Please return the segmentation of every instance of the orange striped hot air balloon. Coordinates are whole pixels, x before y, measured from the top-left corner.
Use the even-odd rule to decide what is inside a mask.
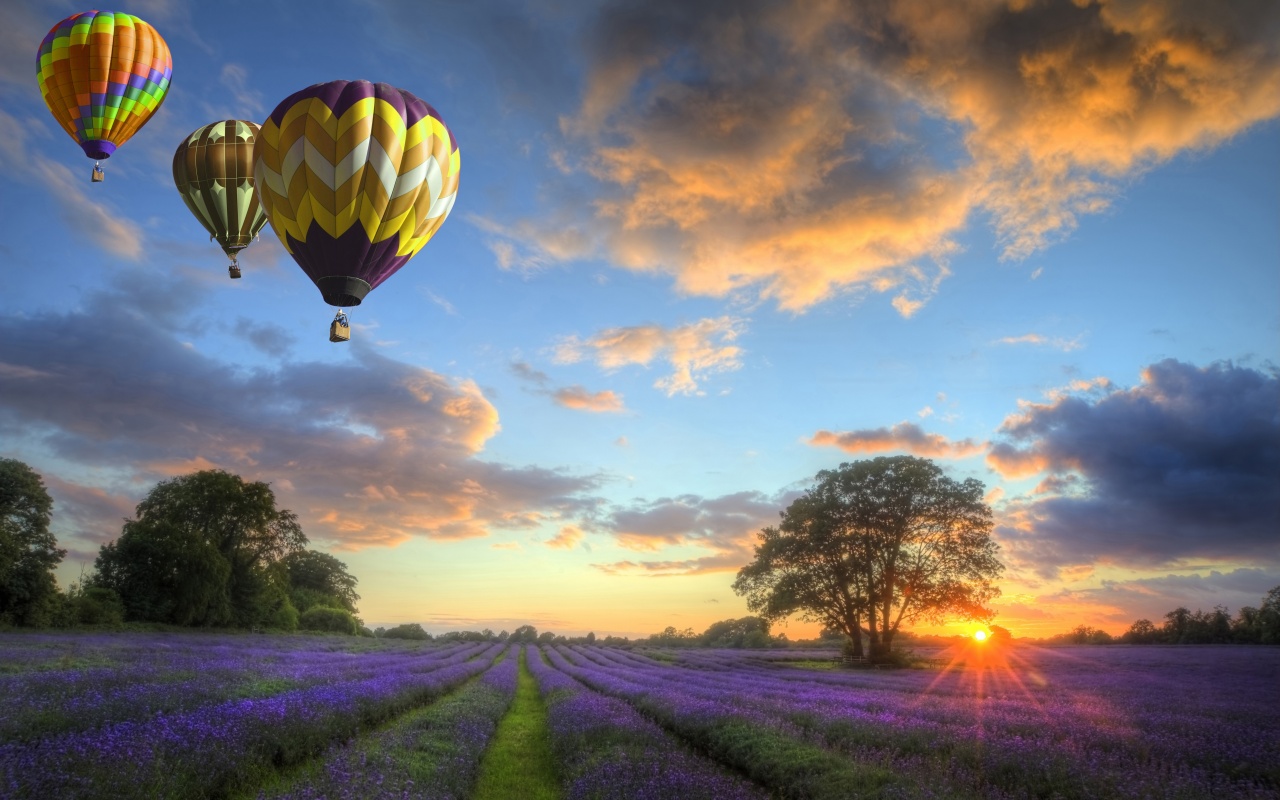
[[[170,49],[154,28],[138,17],[123,13],[94,10],[73,15],[55,25],[43,39],[38,52],[37,77],[39,89],[54,118],[95,162],[106,159],[145,124],[165,100],[172,73]],[[96,162],[92,177],[95,182],[103,179],[101,167]]]
[[[263,124],[255,144],[255,185],[263,210],[283,245],[320,291],[326,302],[341,309],[330,330],[331,341],[344,341],[350,336],[343,307],[356,305],[404,265],[435,235],[453,207],[459,182],[460,159],[457,142],[434,108],[410,93],[382,83],[363,81],[335,81],[307,87],[282,101]]]

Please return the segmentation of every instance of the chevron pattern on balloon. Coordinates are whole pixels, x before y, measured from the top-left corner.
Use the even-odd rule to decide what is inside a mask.
[[[279,238],[291,254],[295,249],[290,239],[306,244],[313,223],[330,237],[337,240],[358,224],[370,243],[377,244],[398,236],[395,254],[410,258],[424,246],[448,216],[455,200],[459,180],[459,151],[448,129],[423,101],[407,96],[421,106],[417,119],[408,124],[404,114],[394,103],[377,96],[362,97],[338,113],[321,97],[304,97],[289,107],[278,122],[274,115],[263,125],[255,173],[260,196]]]

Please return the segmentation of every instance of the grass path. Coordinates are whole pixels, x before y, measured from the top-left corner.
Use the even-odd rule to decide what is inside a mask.
[[[516,696],[510,710],[500,723],[481,764],[474,800],[559,800],[561,793],[550,742],[545,704],[525,660],[525,652],[521,648]]]

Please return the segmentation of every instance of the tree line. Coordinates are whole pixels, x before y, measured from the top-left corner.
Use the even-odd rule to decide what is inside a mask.
[[[336,557],[306,548],[308,541],[293,511],[277,508],[274,494],[265,482],[250,482],[221,470],[205,470],[158,483],[137,506],[134,519],[126,519],[119,537],[101,547],[91,572],[61,592],[53,572],[66,555],[49,530],[53,504],[40,476],[23,461],[0,457],[0,625],[55,627],[82,624],[158,623],[196,627],[268,628],[287,632],[298,629],[370,634],[357,615],[357,580]]]
[[[1046,642],[1053,644],[1259,644],[1280,645],[1280,585],[1268,591],[1262,599],[1259,607],[1244,606],[1233,617],[1225,606],[1217,605],[1210,611],[1198,610],[1194,612],[1181,606],[1165,614],[1163,622],[1158,625],[1146,618],[1137,620],[1121,636],[1115,637],[1103,630],[1081,625],[1069,632],[1050,637]]]

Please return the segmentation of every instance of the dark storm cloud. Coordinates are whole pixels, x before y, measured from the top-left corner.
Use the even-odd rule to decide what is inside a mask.
[[[587,509],[594,501],[585,495],[599,480],[550,469],[488,463],[476,457],[499,428],[498,413],[472,381],[458,381],[378,354],[370,346],[354,342],[351,361],[332,363],[291,363],[247,373],[198,351],[182,334],[203,328],[188,315],[199,298],[192,284],[179,278],[130,275],[118,280],[116,289],[90,296],[82,309],[64,314],[49,312],[0,320],[0,437],[30,442],[59,459],[86,467],[111,470],[141,496],[156,481],[196,469],[218,467],[273,484],[282,504],[299,512],[311,537],[345,548],[395,544],[415,535],[447,540],[487,535],[490,526],[519,527],[534,517],[553,520]],[[53,482],[76,514],[110,513],[118,530],[119,497],[93,502],[93,487]],[[105,529],[86,523],[84,538],[100,540]]]
[[[1191,559],[1248,559],[1280,564],[1280,375],[1219,362],[1203,368],[1168,359],[1145,369],[1139,387],[1112,390],[1096,396],[1064,395],[1047,404],[1033,404],[1006,420],[1000,431],[1006,440],[993,447],[987,462],[1007,476],[1047,472],[1051,477],[1078,476],[1078,483],[1043,483],[1044,495],[1008,507],[999,535],[1016,557],[1050,575],[1057,567],[1099,561],[1136,566],[1169,564]]]

